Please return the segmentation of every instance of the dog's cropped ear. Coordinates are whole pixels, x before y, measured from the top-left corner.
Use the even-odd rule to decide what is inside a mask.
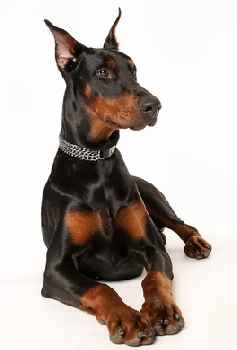
[[[119,46],[119,45],[116,39],[115,34],[115,29],[121,17],[121,9],[119,6],[119,13],[113,25],[110,30],[108,35],[107,36],[105,40],[104,47],[105,49],[109,49],[118,50]]]
[[[79,43],[67,32],[63,29],[59,28],[55,26],[49,21],[45,19],[44,21],[52,33],[54,37],[55,41],[55,56],[57,65],[59,69],[62,73],[65,71],[71,70],[77,61],[81,53],[87,49],[87,47]]]

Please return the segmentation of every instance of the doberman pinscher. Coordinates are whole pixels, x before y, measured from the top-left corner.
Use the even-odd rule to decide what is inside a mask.
[[[52,170],[44,189],[42,207],[42,226],[44,242],[48,248],[43,282],[42,295],[86,311],[96,316],[97,320],[108,327],[110,338],[113,342],[136,346],[153,343],[157,335],[168,335],[177,333],[185,326],[182,313],[175,303],[172,291],[172,264],[165,247],[165,237],[162,230],[166,227],[177,233],[184,242],[184,252],[191,258],[201,259],[209,256],[211,247],[201,236],[195,228],[188,225],[178,218],[162,193],[151,184],[140,178],[130,175],[116,146],[119,138],[119,129],[139,130],[156,123],[158,112],[161,107],[159,99],[139,85],[136,78],[136,66],[131,58],[118,50],[118,43],[115,36],[115,28],[121,16],[121,9],[106,39],[102,49],[89,48],[75,40],[69,33],[45,20],[55,40],[55,55],[57,65],[66,83],[66,89],[63,102],[61,131],[59,148],[53,163]],[[141,274],[144,268],[148,271],[142,283],[144,302],[140,311],[135,310],[124,303],[118,294],[111,288],[100,281],[115,281],[135,278]]]

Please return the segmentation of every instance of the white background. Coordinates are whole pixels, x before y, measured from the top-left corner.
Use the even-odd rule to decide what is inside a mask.
[[[236,349],[237,284],[236,279],[236,204],[237,184],[236,167],[237,68],[237,8],[236,1],[227,0],[111,1],[24,1],[1,1],[0,10],[1,43],[0,62],[1,135],[0,139],[1,159],[1,235],[0,268],[0,347],[5,350],[74,349],[114,349],[119,347],[109,342],[106,328],[99,325],[93,317],[52,300],[43,299],[40,294],[46,251],[41,239],[40,212],[42,189],[49,173],[58,142],[62,98],[65,84],[57,71],[54,60],[53,39],[43,22],[45,17],[57,25],[65,28],[79,40],[89,46],[100,47],[117,13],[117,7],[121,5],[123,13],[117,32],[122,51],[130,55],[136,63],[139,83],[160,97],[163,106],[157,125],[139,132],[122,131],[119,147],[130,171],[153,182],[164,192],[178,213],[186,222],[196,226],[213,245],[213,255],[206,261],[193,261],[183,256],[183,243],[171,232],[167,230],[168,241],[167,245],[174,264],[176,297],[186,319],[186,327],[179,335],[167,337],[161,337],[149,348],[170,349]],[[129,305],[139,308],[142,302],[140,279],[132,281],[112,284]]]

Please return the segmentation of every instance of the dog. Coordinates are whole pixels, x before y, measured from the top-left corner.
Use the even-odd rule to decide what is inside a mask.
[[[174,231],[184,242],[184,251],[187,256],[197,259],[208,258],[212,246],[203,239],[197,229],[184,223],[175,213],[162,193],[150,183],[138,177],[130,175],[116,146],[120,129],[140,130],[146,127],[155,125],[161,105],[160,101],[147,90],[139,85],[136,78],[136,66],[129,56],[119,51],[119,47],[115,34],[115,28],[121,16],[121,9],[105,40],[104,47],[100,49],[90,48],[78,42],[66,31],[53,25],[50,21],[44,20],[55,40],[55,56],[57,65],[66,83],[62,112],[62,122],[59,147],[53,163],[52,170],[44,188],[42,204],[42,226],[43,238],[47,248],[46,263],[43,281],[42,296],[55,299],[93,314],[99,322],[107,325],[111,342],[133,346],[152,344],[158,335],[170,335],[179,332],[184,326],[184,318],[174,299],[172,288],[173,273],[171,260],[166,250],[166,243],[163,230],[166,227]],[[118,294],[103,282],[131,279],[140,276],[145,267],[147,273],[142,283],[144,302],[139,312],[124,303]]]

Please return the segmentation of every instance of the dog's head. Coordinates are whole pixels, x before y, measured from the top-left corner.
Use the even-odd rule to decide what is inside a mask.
[[[104,47],[100,49],[89,48],[75,40],[69,33],[62,29],[55,26],[47,20],[44,21],[53,34],[55,41],[55,54],[57,65],[67,85],[73,92],[72,104],[75,111],[81,109],[83,104],[89,119],[95,122],[100,121],[113,130],[123,128],[130,128],[134,130],[139,130],[143,128],[147,125],[153,126],[157,119],[158,112],[161,107],[159,99],[138,84],[136,74],[136,66],[131,58],[118,50],[118,43],[115,36],[115,28],[121,16],[121,11],[119,8],[119,14],[114,23],[105,40]]]

